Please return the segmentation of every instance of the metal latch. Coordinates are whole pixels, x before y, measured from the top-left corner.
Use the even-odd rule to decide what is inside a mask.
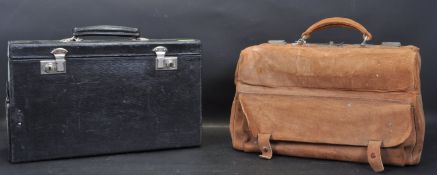
[[[268,43],[271,44],[286,44],[286,41],[284,40],[268,40]]]
[[[156,54],[156,70],[177,70],[177,57],[166,57],[165,55],[167,51],[167,48],[163,46],[158,46],[153,49],[153,50]]]
[[[381,44],[382,46],[395,47],[400,47],[401,45],[401,43],[399,42],[382,42]]]
[[[53,50],[52,49],[51,54],[53,54],[55,58],[54,60],[41,60],[40,62],[41,74],[54,74],[65,73],[66,71],[66,63],[65,56],[68,51],[66,49],[62,48],[57,48]]]

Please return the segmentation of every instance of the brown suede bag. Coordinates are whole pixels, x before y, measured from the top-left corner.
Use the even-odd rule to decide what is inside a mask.
[[[424,140],[425,123],[420,88],[420,58],[419,49],[414,46],[400,46],[392,43],[379,45],[368,45],[364,43],[373,37],[362,25],[350,19],[336,17],[322,20],[309,27],[302,35],[301,39],[295,43],[289,44],[279,42],[262,44],[246,48],[241,53],[235,75],[236,93],[233,103],[230,124],[233,148],[247,152],[261,152],[260,158],[271,159],[273,154],[368,163],[377,173],[384,170],[383,164],[401,166],[419,164]],[[314,31],[334,26],[355,28],[363,34],[364,40],[362,44],[310,44],[305,41]]]

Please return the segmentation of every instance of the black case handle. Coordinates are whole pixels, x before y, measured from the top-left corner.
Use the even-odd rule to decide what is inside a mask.
[[[75,27],[73,30],[73,36],[70,38],[66,38],[59,41],[64,42],[79,41],[83,40],[82,37],[87,36],[109,36],[128,37],[132,38],[135,40],[149,40],[146,38],[140,37],[140,32],[138,28],[127,27],[123,26],[103,25],[99,25],[95,26]]]
[[[113,36],[128,37],[132,37],[136,38],[140,37],[140,33],[138,29],[139,28],[126,27],[122,26],[102,25],[99,25],[95,26],[75,27],[73,30],[73,37],[90,36]]]

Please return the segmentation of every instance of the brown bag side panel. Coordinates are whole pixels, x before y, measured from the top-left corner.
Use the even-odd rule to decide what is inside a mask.
[[[417,101],[414,107],[415,119],[416,142],[416,145],[413,147],[412,154],[411,158],[408,164],[413,165],[418,164],[420,161],[423,148],[425,132],[425,118],[423,108],[422,99],[421,95],[418,95],[416,99]]]
[[[424,138],[425,134],[425,117],[423,108],[423,104],[421,92],[421,82],[420,78],[421,62],[421,57],[419,53],[417,51],[416,58],[416,71],[417,69],[415,85],[418,92],[418,94],[415,99],[414,111],[415,115],[415,119],[416,141],[416,145],[413,147],[411,160],[408,164],[414,165],[419,163],[421,158],[421,154],[423,149]]]
[[[232,142],[234,148],[243,151],[245,151],[244,145],[247,143],[252,139],[250,133],[247,122],[244,115],[240,104],[238,98],[238,94],[236,94],[232,105],[230,121],[230,131]],[[255,143],[252,144],[256,144],[256,141]]]

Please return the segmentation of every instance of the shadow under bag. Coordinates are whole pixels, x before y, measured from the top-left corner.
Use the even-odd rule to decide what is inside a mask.
[[[233,148],[247,152],[261,152],[260,158],[271,159],[273,154],[369,163],[374,171],[379,172],[384,170],[383,164],[401,166],[419,164],[423,146],[425,126],[420,87],[420,58],[419,49],[414,46],[401,46],[397,43],[384,43],[380,45],[368,45],[364,43],[373,37],[362,25],[350,19],[337,17],[322,20],[309,27],[302,35],[300,40],[292,44],[277,41],[245,48],[241,53],[235,75],[236,93],[232,108],[230,126]],[[325,28],[338,26],[354,28],[363,33],[364,39],[363,44],[314,44],[306,43],[312,32]]]

